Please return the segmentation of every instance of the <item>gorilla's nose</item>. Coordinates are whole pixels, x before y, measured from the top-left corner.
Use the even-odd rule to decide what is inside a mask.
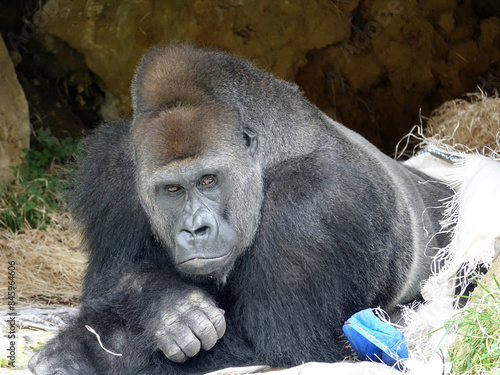
[[[184,219],[183,224],[178,232],[177,243],[184,247],[202,247],[210,244],[216,240],[217,236],[217,224],[215,219],[209,211],[205,210],[199,210],[193,215]]]
[[[197,243],[204,242],[209,235],[210,231],[210,227],[206,226],[206,225],[194,230],[182,229],[179,237],[183,237],[186,243],[191,246],[195,246],[196,244]]]

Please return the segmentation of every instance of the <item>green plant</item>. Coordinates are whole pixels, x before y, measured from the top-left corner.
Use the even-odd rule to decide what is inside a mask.
[[[476,290],[469,305],[447,324],[447,330],[456,332],[456,339],[450,349],[450,360],[452,364],[452,373],[455,375],[469,375],[500,374],[500,284],[498,280],[494,278],[496,285],[489,289],[480,283]]]
[[[51,215],[62,202],[61,192],[64,186],[61,175],[64,170],[61,166],[66,159],[77,152],[77,143],[71,138],[61,141],[52,135],[49,129],[39,129],[36,134],[36,143],[28,150],[24,150],[26,154],[25,162],[19,167],[14,167],[15,182],[3,187],[0,192],[0,227],[8,228],[14,231],[18,231],[25,227],[43,229],[51,223]]]

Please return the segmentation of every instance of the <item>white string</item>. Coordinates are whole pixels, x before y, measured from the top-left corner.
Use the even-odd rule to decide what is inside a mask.
[[[116,353],[113,352],[105,348],[102,343],[99,335],[93,328],[87,325],[85,325],[85,327],[88,331],[92,333],[96,336],[99,343],[102,349],[107,352],[115,356],[122,356],[122,354]]]

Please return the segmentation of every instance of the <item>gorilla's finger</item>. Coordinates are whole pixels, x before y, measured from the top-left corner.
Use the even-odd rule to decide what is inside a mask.
[[[201,343],[201,347],[205,350],[209,350],[214,346],[218,339],[218,335],[213,323],[207,316],[206,314],[201,311],[192,311],[188,324],[192,331],[197,336]]]
[[[169,339],[158,344],[159,349],[163,352],[168,359],[174,362],[178,363],[182,363],[187,360],[187,356],[175,341],[171,339]]]
[[[217,333],[217,339],[220,339],[224,335],[226,328],[226,323],[224,315],[225,311],[207,302],[204,302],[200,305],[200,309],[205,313],[208,318],[212,323]]]
[[[192,331],[190,327],[186,326],[183,326],[182,329],[177,332],[174,339],[177,344],[181,349],[187,357],[192,357],[198,353],[201,349],[201,344],[199,339],[195,335]]]
[[[226,321],[224,315],[224,310],[218,309],[219,308],[212,310],[210,316],[209,314],[209,318],[213,324],[216,330],[217,334],[217,339],[219,339],[224,335],[226,328]]]

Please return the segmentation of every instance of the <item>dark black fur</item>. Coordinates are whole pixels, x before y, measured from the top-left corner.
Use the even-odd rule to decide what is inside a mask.
[[[259,135],[257,154],[251,156],[261,169],[264,198],[259,211],[259,225],[252,242],[238,257],[226,279],[217,280],[184,274],[176,269],[168,249],[153,232],[148,214],[138,195],[138,167],[132,134],[135,124],[131,120],[104,125],[85,142],[71,205],[74,216],[81,224],[90,253],[89,269],[84,283],[80,317],[29,364],[35,374],[198,374],[229,366],[256,364],[290,366],[309,361],[342,361],[342,324],[352,314],[364,308],[380,306],[390,310],[419,296],[418,284],[429,275],[431,259],[423,254],[429,241],[431,246],[443,246],[442,239],[430,240],[438,228],[439,211],[424,208],[440,206],[439,200],[450,193],[438,184],[418,184],[427,177],[414,173],[381,154],[360,137],[329,119],[304,99],[295,86],[276,79],[256,69],[247,62],[219,52],[174,44],[152,50],[141,63],[135,80],[134,119],[168,105],[173,99],[190,102],[189,92],[184,96],[182,78],[195,83],[209,99],[228,106],[235,115],[234,132],[249,127]],[[169,309],[187,291],[201,291],[225,311],[226,332],[213,349],[201,352],[181,364],[172,362],[158,349],[154,336],[161,321],[162,312]],[[162,89],[144,99],[139,88],[156,61],[170,67],[169,56],[186,68],[186,77],[172,75],[157,83]],[[94,335],[85,329],[85,324],[93,327],[100,335],[106,348],[123,355],[119,357],[107,353],[100,348]],[[258,205],[253,196],[237,197],[250,205]],[[410,275],[411,262],[416,258],[414,272]],[[424,225],[430,235],[425,238]]]

